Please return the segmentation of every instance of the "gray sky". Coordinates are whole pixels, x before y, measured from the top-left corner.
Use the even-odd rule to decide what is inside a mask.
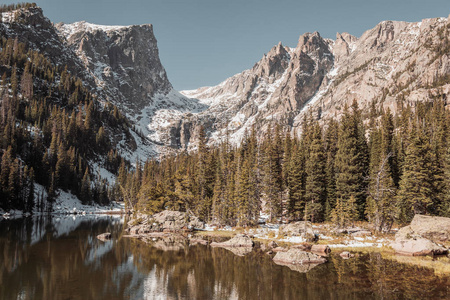
[[[447,17],[450,13],[450,0],[296,0],[117,0],[35,0],[44,10],[44,14],[54,22],[70,23],[83,20],[93,23],[107,25],[153,24],[162,62],[168,74],[169,79],[177,90],[190,89],[216,84],[233,75],[251,67],[280,40],[284,45],[295,47],[299,37],[302,33],[317,31],[324,37],[335,39],[336,32],[348,32],[359,37],[364,32],[384,20],[418,21],[424,18],[439,17]],[[0,0],[0,3],[10,3],[14,1]]]

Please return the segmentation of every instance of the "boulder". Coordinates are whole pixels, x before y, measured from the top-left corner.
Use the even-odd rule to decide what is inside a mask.
[[[294,248],[305,251],[311,251],[312,245],[308,243],[300,243],[302,244],[294,245],[291,247]]]
[[[203,229],[205,224],[196,217],[185,212],[173,211],[166,210],[151,216],[139,216],[137,219],[130,222],[131,226],[127,229],[129,233],[137,235],[144,234],[152,232],[172,232],[191,231],[195,229]]]
[[[102,241],[110,240],[112,236],[111,233],[107,232],[108,233],[103,233],[99,235],[97,235],[97,239],[101,240]]]
[[[327,259],[316,254],[310,252],[306,252],[298,249],[290,249],[286,252],[278,252],[273,259],[274,263],[280,264],[287,265],[285,264],[294,265],[317,264],[326,263]]]
[[[315,235],[312,226],[310,222],[300,221],[296,222],[280,226],[279,231],[280,234],[288,235],[293,236],[300,236],[304,238],[309,241],[313,241],[315,239]]]
[[[446,230],[448,224],[446,223],[448,218],[436,217],[432,217],[416,215],[410,225],[402,228],[396,233],[394,242],[393,240],[390,245],[396,253],[404,255],[420,256],[425,255],[440,255],[445,254],[449,251],[442,246],[436,243],[437,242],[448,241],[448,237],[449,233]],[[436,220],[436,225],[432,222]]]
[[[311,250],[311,251],[319,254],[320,255],[326,255],[330,253],[331,251],[330,247],[327,245],[312,245]]]
[[[414,233],[421,236],[434,242],[450,242],[450,218],[430,216],[420,215],[415,215],[410,225],[409,226]]]
[[[249,236],[242,234],[238,234],[230,240],[220,243],[215,242],[211,243],[212,248],[213,247],[225,247],[229,248],[238,247],[243,247],[252,248],[254,245],[254,243]]]
[[[448,253],[447,249],[435,243],[430,240],[423,238],[419,236],[412,236],[407,238],[397,238],[389,245],[394,249],[397,254],[416,256],[433,255],[440,255]]]
[[[277,253],[280,252],[286,252],[287,250],[286,248],[278,246],[278,247],[272,249],[272,251]]]

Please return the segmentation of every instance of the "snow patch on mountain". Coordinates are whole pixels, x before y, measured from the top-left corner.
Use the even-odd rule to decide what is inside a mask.
[[[107,32],[108,31],[116,31],[131,27],[134,25],[120,26],[102,25],[94,24],[84,21],[80,21],[70,24],[62,24],[61,29],[62,33],[66,36],[69,37],[81,31],[85,31],[86,32],[90,31],[91,32],[99,30]]]

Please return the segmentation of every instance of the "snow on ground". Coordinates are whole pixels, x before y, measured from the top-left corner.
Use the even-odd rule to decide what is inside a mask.
[[[112,185],[115,183],[116,176],[104,168],[99,165],[101,164],[96,163],[92,163],[91,166],[95,172],[99,180],[100,179],[106,179],[109,184]]]
[[[80,200],[74,195],[68,192],[58,190],[58,195],[53,205],[53,209],[52,214],[93,214],[119,214],[125,211],[124,203],[113,202],[109,205],[104,206],[96,204],[90,205],[82,204]],[[7,212],[0,210],[0,215],[4,218],[18,218],[31,215],[18,210],[11,210]],[[42,185],[35,184],[35,199],[36,203],[40,199],[47,199],[47,193]],[[46,201],[44,201],[44,207],[41,211],[38,207],[38,202],[33,209],[33,215],[46,215],[48,210],[47,205],[45,207]]]
[[[74,195],[65,191],[59,190],[59,195],[53,205],[54,213],[71,214],[84,214],[107,213],[117,213],[124,212],[124,207],[123,203],[118,203],[114,202],[107,206],[101,206],[97,204],[92,205],[88,205],[82,204],[80,200]]]

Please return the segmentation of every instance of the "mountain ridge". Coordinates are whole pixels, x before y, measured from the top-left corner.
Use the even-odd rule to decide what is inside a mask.
[[[274,90],[264,89],[265,97],[274,99],[271,104],[275,107],[268,111],[263,118],[271,117],[284,125],[285,129],[294,132],[301,124],[306,111],[313,112],[317,118],[326,118],[339,117],[339,111],[343,105],[348,104],[356,98],[363,108],[368,108],[372,101],[377,101],[384,107],[388,107],[395,113],[395,101],[428,101],[432,100],[428,92],[437,97],[439,93],[435,88],[426,88],[417,83],[418,73],[436,73],[436,77],[445,77],[450,71],[448,54],[442,53],[446,46],[440,45],[441,40],[448,40],[449,18],[431,18],[419,22],[383,21],[365,32],[358,38],[347,33],[336,33],[336,40],[324,39],[317,33],[308,33],[300,36],[299,42],[293,51],[297,53],[297,68],[302,67],[304,72],[299,74],[294,67],[286,74],[286,78],[279,78],[281,87]],[[237,78],[242,77],[253,70],[259,64],[266,63],[265,56],[251,69],[239,73],[225,80],[216,86],[199,88],[195,90],[180,91],[187,96],[197,98],[201,101],[213,102],[213,98],[226,94],[228,85],[234,86]],[[250,127],[262,121],[262,117],[256,117],[250,124],[227,127],[226,131],[239,142],[244,127],[248,131]],[[397,91],[384,91],[397,84],[393,78],[413,86],[403,93],[409,95],[405,98]],[[302,81],[301,75],[311,75],[311,71],[324,70],[324,76],[309,77],[319,83],[308,87],[307,82]],[[229,96],[224,102],[232,103],[247,96],[244,92],[238,95],[228,92]],[[442,87],[445,98],[449,91],[448,80],[438,87]],[[298,93],[298,88],[311,89],[309,93]],[[243,86],[252,81],[245,79],[237,84]],[[437,79],[430,76],[427,80],[432,85]],[[258,113],[247,114],[243,112],[247,120]],[[324,53],[332,56],[331,60],[324,59]],[[406,69],[414,64],[418,70]],[[274,46],[268,53],[267,56],[278,47]],[[441,61],[438,65],[434,64],[437,58]],[[311,59],[315,64],[316,70],[312,66]],[[269,61],[266,70],[272,66]],[[229,120],[234,124],[232,116]],[[332,67],[326,64],[332,62]],[[220,103],[212,106],[219,107]],[[226,130],[222,127],[222,134]],[[315,37],[316,41],[310,42]],[[379,78],[373,78],[376,74]],[[240,113],[236,110],[235,115]]]

